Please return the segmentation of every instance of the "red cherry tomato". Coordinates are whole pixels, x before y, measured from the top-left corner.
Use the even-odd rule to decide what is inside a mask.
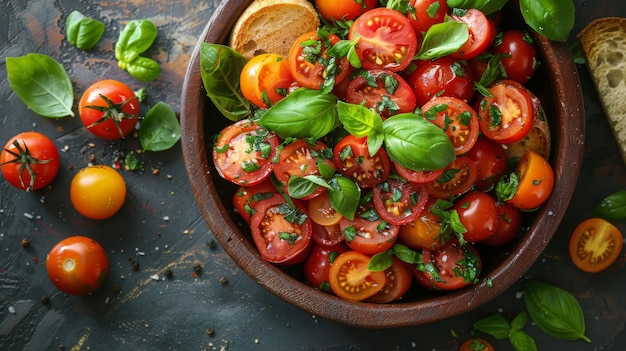
[[[495,351],[494,347],[489,343],[485,340],[480,338],[473,338],[464,342],[460,347],[458,351]]]
[[[421,284],[428,288],[438,290],[454,290],[462,288],[476,282],[481,271],[482,267],[481,259],[477,250],[470,244],[460,245],[457,239],[451,238],[437,250],[422,249],[422,259],[427,268],[423,271],[419,271],[415,274],[423,277],[416,280]]]
[[[514,196],[506,202],[520,209],[527,210],[535,209],[548,199],[554,187],[554,173],[550,164],[541,155],[529,150],[520,159],[515,169],[514,173],[519,174],[519,183]]]
[[[496,38],[492,52],[500,56],[501,61],[508,78],[523,84],[529,81],[534,74],[538,60],[538,56],[533,39],[528,33],[518,30],[508,30],[499,34]]]
[[[410,4],[414,9],[414,11],[409,10],[407,16],[416,33],[420,33],[427,32],[430,27],[435,24],[444,22],[446,15],[448,14],[449,8],[445,0],[410,0]]]
[[[350,28],[348,36],[348,40],[358,40],[356,50],[364,69],[380,68],[395,72],[403,70],[410,64],[417,49],[417,37],[407,17],[394,10],[383,8],[376,8],[364,13],[356,19]]]
[[[285,97],[293,81],[287,58],[276,54],[264,53],[253,57],[246,63],[241,72],[240,77],[240,86],[242,94],[257,107],[263,108],[267,108]]]
[[[386,278],[386,283],[382,289],[374,295],[368,298],[366,302],[375,303],[388,303],[394,301],[400,300],[411,287],[412,279],[412,274],[410,269],[407,264],[394,257],[393,258],[392,265],[384,271]]]
[[[318,11],[321,16],[328,21],[339,20],[353,20],[365,12],[375,8],[378,3],[378,0],[367,0],[363,1],[347,0],[315,0],[315,4]]]
[[[311,145],[301,138],[282,148],[279,157],[279,161],[274,168],[274,174],[279,182],[284,183],[283,191],[288,194],[288,185],[289,179],[293,176],[303,177],[309,175],[320,175],[319,165],[322,163],[334,171],[336,166],[330,157],[326,159],[325,153],[329,157],[332,155],[332,151],[321,141],[317,141],[315,145]],[[314,192],[302,198],[304,200],[309,200],[319,195],[326,190],[322,187],[318,187]]]
[[[385,117],[395,114],[414,112],[416,105],[416,98],[409,84],[398,74],[388,71],[380,69],[373,69],[368,71],[364,71],[352,79],[347,87],[346,96],[346,102],[354,104],[362,104],[367,107],[374,109],[380,114]]]
[[[362,301],[372,296],[384,288],[386,281],[385,271],[375,272],[367,269],[370,257],[362,253],[354,251],[346,251],[338,256],[334,261],[329,272],[329,280],[332,291],[338,296],[351,301]]]
[[[516,85],[504,83],[497,83],[489,87],[490,97],[485,96],[479,103],[479,119],[480,129],[484,136],[503,144],[509,144],[520,140],[525,137],[532,128],[533,123],[535,116],[533,104],[530,96],[525,90],[521,89]]]
[[[433,98],[440,96],[451,96],[467,102],[471,100],[474,95],[474,80],[473,73],[466,64],[459,60],[454,59],[450,57],[443,57],[435,60],[421,61],[416,61],[416,69],[406,78],[414,93],[419,106],[423,105]]]
[[[503,246],[514,240],[520,233],[522,229],[523,220],[522,213],[519,209],[509,204],[497,202],[497,204],[499,215],[498,225],[495,233],[488,238],[481,241],[481,244],[492,246]]]
[[[443,168],[438,170],[420,171],[411,170],[400,165],[395,162],[393,162],[394,169],[398,175],[407,180],[413,183],[420,184],[426,184],[431,182],[435,180],[441,176],[444,170]]]
[[[502,146],[503,145],[482,136],[479,136],[474,145],[467,153],[466,156],[470,158],[475,162],[477,169],[477,173],[476,188],[480,190],[488,190],[497,182],[499,178],[505,174],[508,166],[506,152]]]
[[[384,149],[380,148],[374,156],[370,156],[366,137],[359,138],[349,134],[338,142],[333,151],[335,164],[340,173],[356,181],[359,186],[363,188],[370,188],[383,181],[388,177],[390,170],[390,161],[388,156]]]
[[[109,263],[107,255],[102,246],[92,239],[84,236],[73,236],[65,239],[56,244],[49,252],[46,259],[46,267],[48,275],[53,284],[60,290],[66,293],[74,295],[85,295],[93,293],[102,286],[109,274]]]
[[[341,231],[344,235],[346,244],[353,250],[369,255],[371,255],[385,251],[391,248],[397,239],[399,227],[383,220],[377,212],[370,199],[370,201],[360,205],[357,210],[353,220],[348,219],[344,217],[340,222]]]
[[[269,262],[285,265],[289,265],[303,262],[310,251],[312,228],[312,223],[306,214],[306,209],[297,202],[295,208],[291,208],[280,194],[275,194],[271,197],[260,201],[254,206],[254,213],[251,218],[251,227],[253,240],[262,257]]]
[[[374,206],[378,214],[386,221],[395,225],[403,225],[414,221],[423,210],[428,198],[428,193],[425,187],[395,178],[390,178],[385,181],[377,185],[373,189],[373,198]]]
[[[450,56],[460,59],[464,59],[468,60],[477,56],[482,53],[490,47],[494,39],[496,30],[494,24],[480,10],[474,9],[469,9],[459,14],[452,14],[452,18],[455,20],[466,24],[469,32],[469,37],[465,44],[455,53]]]
[[[233,205],[237,213],[249,224],[251,216],[253,213],[255,204],[259,201],[270,197],[274,194],[278,192],[277,190],[270,180],[266,180],[251,187],[240,187],[233,196]]]
[[[459,220],[463,224],[467,231],[462,235],[468,242],[480,242],[490,237],[496,232],[499,222],[499,211],[494,197],[482,191],[471,191],[455,201],[455,208],[459,216]]]
[[[289,54],[289,65],[291,73],[294,79],[300,86],[319,90],[323,87],[328,76],[333,73],[328,71],[328,65],[323,63],[331,59],[326,52],[331,46],[341,39],[332,33],[326,38],[320,38],[315,30],[302,34],[292,45]],[[348,74],[350,65],[346,58],[340,58],[335,65],[336,69],[331,87],[341,82]]]
[[[113,140],[121,139],[130,133],[135,127],[139,120],[140,109],[139,102],[135,95],[134,91],[124,83],[114,80],[107,79],[96,82],[86,89],[79,102],[79,113],[81,120],[90,132],[99,137],[104,139]]]
[[[445,167],[444,171],[438,179],[426,185],[430,195],[434,196],[441,199],[448,199],[451,197],[458,196],[470,190],[474,184],[477,178],[477,171],[475,163],[468,157],[464,156],[458,156],[455,160]]]
[[[8,141],[0,153],[0,165],[3,176],[12,186],[22,190],[33,191],[41,189],[50,184],[55,178],[58,173],[60,162],[59,154],[54,142],[44,135],[37,132],[24,132],[16,135]]]
[[[466,103],[454,97],[445,97],[443,96],[434,98],[421,107],[426,119],[441,127],[450,139],[454,147],[456,155],[464,154],[472,148],[478,137],[479,133],[479,121],[476,112]]]
[[[344,237],[343,233],[339,224],[337,224],[326,226],[320,225],[312,221],[313,228],[312,239],[320,245],[325,246],[333,246],[343,242],[344,241]]]
[[[312,285],[314,287],[325,291],[330,290],[329,279],[330,268],[337,256],[342,253],[348,250],[344,244],[340,244],[333,246],[325,246],[314,243],[309,255],[304,264],[304,271],[305,277]]]
[[[212,152],[213,160],[218,174],[225,179],[241,186],[252,186],[261,182],[268,178],[274,167],[273,159],[278,145],[278,139],[276,135],[259,126],[258,124],[247,119],[244,119],[226,127],[220,134]]]

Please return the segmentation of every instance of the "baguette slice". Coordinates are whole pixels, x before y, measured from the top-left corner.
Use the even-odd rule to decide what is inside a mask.
[[[312,4],[306,0],[254,0],[244,11],[235,24],[232,31],[229,43],[230,46],[245,57],[249,59],[258,54],[265,53],[273,53],[287,57],[291,46],[299,36],[307,32],[317,30],[320,24],[319,16]]]
[[[612,130],[619,146],[622,157],[626,164],[626,18],[607,17],[595,20],[586,26],[578,35],[578,39],[585,57],[588,69],[592,77],[603,108]]]

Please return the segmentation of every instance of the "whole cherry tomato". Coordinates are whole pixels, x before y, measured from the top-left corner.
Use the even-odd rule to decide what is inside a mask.
[[[329,21],[338,20],[352,20],[354,19],[363,13],[374,8],[378,4],[378,0],[367,0],[363,1],[347,0],[315,0],[315,4],[318,11],[323,18]]]
[[[527,83],[534,74],[536,66],[538,62],[538,56],[533,39],[528,33],[518,30],[508,30],[499,34],[496,38],[492,52],[499,55],[507,77],[520,83]]]
[[[53,181],[57,174],[60,166],[60,160],[58,151],[54,143],[49,138],[42,134],[37,132],[26,132],[16,135],[10,139],[1,151],[0,158],[0,166],[4,177],[10,184],[19,189],[30,191],[38,190],[48,185]]]
[[[70,199],[74,207],[79,213],[88,218],[98,220],[107,219],[117,213],[124,203],[126,195],[126,185],[125,181],[118,171],[108,166],[102,165],[96,165],[81,169],[73,178],[70,185]]]

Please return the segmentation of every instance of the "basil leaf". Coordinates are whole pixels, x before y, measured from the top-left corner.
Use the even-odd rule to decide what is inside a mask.
[[[74,116],[72,109],[74,98],[73,86],[67,73],[61,64],[49,56],[42,54],[31,53],[20,57],[6,57],[7,76],[10,87],[28,108],[42,116],[50,118],[59,118],[67,116]]]
[[[320,186],[332,189],[330,185],[320,176],[309,175],[302,177],[293,175],[288,181],[288,188],[287,188],[289,196],[299,199],[311,194],[314,191]]]
[[[528,318],[528,314],[524,312],[520,312],[511,322],[511,328],[514,330],[518,331],[523,329],[526,323]]]
[[[159,64],[155,61],[149,58],[143,57],[138,57],[133,61],[126,65],[126,69],[131,76],[140,81],[144,82],[148,82],[152,81],[156,79],[160,73],[160,68]]]
[[[544,332],[554,337],[566,340],[571,340],[582,339],[588,342],[591,342],[585,335],[585,322],[581,307],[578,302],[570,293],[555,286],[545,283],[531,280],[527,282],[524,294],[524,299],[528,312],[533,320],[539,327]]]
[[[115,56],[118,61],[124,63],[129,63],[136,59],[139,55],[147,50],[153,43],[157,36],[157,28],[152,21],[145,19],[139,20],[132,20],[128,22],[121,32],[115,45]]]
[[[368,149],[369,155],[373,157],[378,151],[381,148],[384,141],[384,134],[382,128],[382,122],[380,125],[380,129],[372,129],[368,135],[367,142]]]
[[[363,106],[355,104],[351,104],[339,101],[337,103],[337,109],[338,117],[344,128],[346,130],[351,134],[357,137],[361,137],[369,135],[372,130],[379,132],[382,131],[382,118],[375,112]]]
[[[434,170],[442,168],[452,162],[455,158],[454,148],[450,140],[442,129],[436,125],[416,115],[407,113],[402,113],[388,118],[383,122],[384,140],[384,144],[389,157],[404,167],[413,170]]]
[[[105,30],[105,26],[103,22],[91,18],[84,15],[78,11],[72,11],[68,16],[66,22],[66,38],[69,43],[81,50],[88,50],[95,46],[101,38]]]
[[[338,99],[334,94],[322,94],[317,90],[305,88],[299,88],[269,108],[258,121],[258,124],[268,129],[273,131],[280,137],[284,139],[289,137],[319,139],[327,134],[339,125],[336,106]]]
[[[234,121],[238,121],[246,117],[250,111],[250,103],[242,94],[240,88],[240,73],[247,61],[244,57],[228,46],[217,44],[201,43],[200,52],[201,78],[207,95],[219,111],[228,119]]]
[[[535,31],[551,40],[563,42],[567,41],[575,22],[575,7],[572,0],[520,0],[520,9],[525,22]]]
[[[526,332],[519,330],[512,330],[508,337],[510,343],[515,351],[537,351],[537,347],[534,340]]]
[[[492,336],[497,339],[504,339],[508,337],[511,327],[507,318],[499,314],[495,314],[478,321],[473,324],[474,328],[480,331],[488,334]]]
[[[605,198],[591,211],[591,215],[595,217],[599,217],[612,222],[617,223],[626,221],[626,190],[622,190],[614,193],[610,195]]]
[[[162,151],[171,148],[180,138],[180,125],[175,113],[169,104],[162,102],[158,102],[155,106],[151,108],[141,122],[139,130],[139,138],[144,151]]]
[[[393,250],[387,250],[374,255],[373,255],[368,262],[367,270],[375,272],[383,271],[387,269],[392,266],[393,260]]]
[[[469,38],[469,34],[466,23],[451,21],[435,24],[429,28],[425,35],[419,52],[415,55],[414,59],[427,60],[439,58],[456,52]]]
[[[499,10],[509,1],[507,0],[447,0],[446,3],[451,8],[461,8],[465,9],[474,8],[478,9],[486,15],[490,14]]]
[[[393,247],[393,251],[396,256],[402,261],[411,264],[418,264],[423,263],[421,254],[417,251],[410,249],[409,247],[402,244],[395,244]]]
[[[360,200],[361,190],[352,179],[342,176],[337,176],[330,180],[329,183],[331,187],[328,191],[329,202],[334,209],[349,220],[353,220]]]

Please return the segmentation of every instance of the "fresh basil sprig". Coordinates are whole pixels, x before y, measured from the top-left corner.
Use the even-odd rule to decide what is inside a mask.
[[[115,45],[115,55],[118,62],[118,66],[122,69],[128,71],[131,76],[138,80],[146,82],[155,80],[160,73],[160,67],[158,63],[150,58],[140,57],[141,54],[150,48],[157,36],[157,29],[152,21],[145,19],[139,20],[130,20],[122,30]]]
[[[527,310],[533,320],[539,327],[543,331],[549,335],[560,339],[569,340],[573,340],[582,339],[588,342],[592,342],[585,334],[585,321],[581,306],[575,298],[570,293],[551,284],[530,280],[527,283],[524,293],[524,299]]]
[[[74,116],[72,109],[74,98],[74,93],[71,81],[63,66],[54,59],[44,54],[31,53],[20,57],[6,57],[7,77],[11,88],[22,101],[33,111],[42,116],[50,118],[59,118],[69,116]]]
[[[465,9],[474,8],[479,10],[487,15],[499,10],[509,1],[507,0],[447,0],[446,3],[451,8],[461,8]]]
[[[537,351],[537,347],[534,341],[523,329],[527,321],[528,316],[526,312],[520,312],[510,323],[507,318],[499,314],[494,314],[476,322],[473,326],[478,330],[490,335],[499,340],[508,339],[512,347],[517,351]]]
[[[104,33],[105,27],[104,23],[95,19],[88,17],[77,11],[72,11],[68,16],[66,22],[66,38],[69,43],[81,50],[88,50],[95,46],[99,41]]]
[[[139,138],[144,151],[162,151],[171,148],[180,138],[180,125],[175,113],[169,104],[163,102],[159,102],[149,110],[141,122],[139,130]]]
[[[439,58],[456,52],[468,40],[469,36],[467,25],[465,23],[454,21],[447,21],[445,22],[436,24],[430,27],[426,33],[419,51],[415,56],[414,59],[427,60]]]
[[[200,50],[200,58],[201,76],[205,90],[207,95],[219,111],[228,119],[234,121],[238,121],[248,116],[250,109],[250,103],[242,94],[240,88],[240,73],[247,61],[243,56],[228,46],[217,44],[201,43]]]
[[[575,23],[575,7],[572,0],[520,0],[520,9],[525,22],[535,31],[551,40],[563,42],[567,41],[570,33]]]
[[[361,196],[361,190],[357,184],[350,178],[338,175],[332,178],[329,182],[330,187],[333,188],[328,191],[329,202],[334,209],[346,218],[353,221]]]
[[[605,198],[591,211],[591,215],[595,217],[599,217],[614,223],[618,223],[626,221],[626,190],[622,190],[614,193],[610,195]]]

